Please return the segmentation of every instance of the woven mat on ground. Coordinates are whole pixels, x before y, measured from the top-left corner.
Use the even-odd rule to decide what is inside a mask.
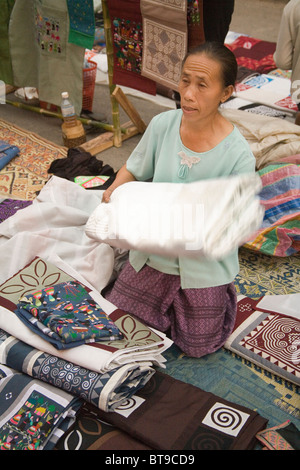
[[[67,153],[67,149],[52,143],[34,133],[22,129],[4,120],[0,120],[0,139],[8,142],[19,147],[20,153],[7,165],[0,171],[0,197],[27,200],[32,200],[36,197],[36,193],[41,190],[44,185],[47,181],[49,176],[47,171],[52,161],[56,159],[66,157]]]
[[[300,278],[300,256],[296,255],[285,257],[275,257],[252,251],[242,247],[239,251],[240,271],[235,281],[238,294],[257,299],[264,295],[279,295],[290,294],[299,292]]]

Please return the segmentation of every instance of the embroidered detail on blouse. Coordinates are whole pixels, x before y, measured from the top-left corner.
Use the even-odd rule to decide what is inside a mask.
[[[201,159],[200,157],[195,157],[186,155],[185,151],[181,151],[177,153],[181,160],[180,162],[180,166],[178,172],[178,176],[183,179],[187,176],[189,169],[191,169],[193,165],[199,163]]]

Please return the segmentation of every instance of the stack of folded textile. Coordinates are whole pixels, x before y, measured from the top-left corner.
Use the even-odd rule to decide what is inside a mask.
[[[153,365],[165,366],[162,352],[173,343],[161,333],[157,333],[106,301],[101,295],[83,284],[81,277],[79,282],[73,277],[74,271],[60,260],[60,267],[38,257],[0,286],[0,363],[20,372],[79,397],[105,411],[111,411],[133,395],[138,390],[143,387],[155,372]],[[78,341],[66,343],[60,339],[70,339],[70,324],[66,320],[74,320],[71,315],[62,316],[64,328],[57,328],[61,305],[68,306],[72,312],[73,292],[68,297],[68,303],[61,293],[61,288],[71,291],[77,288],[77,304],[73,311],[82,307],[85,312],[87,303],[78,299],[89,299],[88,315],[94,315],[97,320],[92,329],[96,325],[100,326],[97,333],[99,337]],[[39,319],[33,315],[39,311],[40,315]],[[40,321],[44,318],[49,319],[48,323]],[[51,309],[48,304],[55,305]],[[67,274],[68,269],[73,274]],[[56,333],[54,340],[52,332]],[[99,324],[97,314],[101,320]]]

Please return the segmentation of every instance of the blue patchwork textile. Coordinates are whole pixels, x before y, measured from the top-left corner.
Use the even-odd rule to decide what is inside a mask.
[[[78,346],[85,343],[122,339],[123,335],[102,309],[93,299],[82,285],[76,281],[67,281],[62,283],[47,287],[24,296],[20,299],[15,312],[19,319],[21,320],[32,330],[54,345],[58,349],[63,349]]]

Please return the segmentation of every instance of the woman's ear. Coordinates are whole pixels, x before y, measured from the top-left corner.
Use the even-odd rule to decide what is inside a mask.
[[[234,86],[232,85],[227,86],[224,90],[223,95],[223,96],[221,100],[222,104],[223,103],[228,100],[231,96],[234,90]]]

